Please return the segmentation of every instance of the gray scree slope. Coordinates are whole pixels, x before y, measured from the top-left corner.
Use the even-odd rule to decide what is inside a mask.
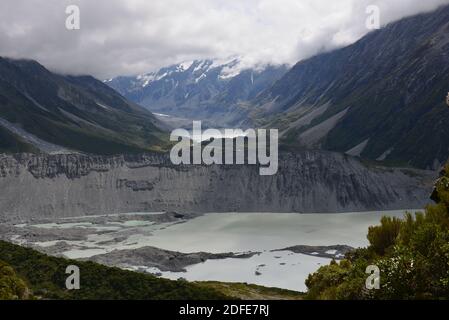
[[[151,154],[111,156],[93,156],[77,154],[43,155],[22,154],[14,155],[0,155],[0,219],[6,221],[34,218],[49,218],[146,211],[219,212],[239,211],[248,212],[335,212],[389,209],[418,208],[427,203],[436,172],[366,166],[355,158],[339,154],[316,151],[305,151],[294,155],[287,153],[281,154],[279,173],[274,176],[260,176],[257,166],[173,166],[166,155]]]

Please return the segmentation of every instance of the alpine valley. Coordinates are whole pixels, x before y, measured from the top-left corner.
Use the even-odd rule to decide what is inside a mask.
[[[0,57],[0,278],[0,298],[43,299],[235,299],[372,298],[365,289],[365,267],[371,263],[389,266],[389,291],[376,292],[380,297],[409,298],[448,297],[448,167],[438,176],[449,156],[449,114],[445,101],[449,86],[449,5],[427,13],[401,19],[367,35],[351,45],[315,55],[291,65],[257,64],[248,66],[242,57],[198,59],[135,75],[120,76],[102,81],[88,75],[67,75],[51,71],[35,60]],[[171,129],[191,126],[193,120],[201,120],[206,128],[278,129],[280,136],[279,170],[275,176],[260,176],[258,165],[174,165],[169,155],[173,142],[169,140]],[[83,291],[68,291],[64,286],[66,265],[77,264],[82,270]],[[404,261],[403,266],[417,266],[419,272],[400,269],[390,261]],[[188,304],[183,312],[210,314],[212,309],[190,309]],[[424,210],[416,219],[405,212]]]
[[[119,77],[107,80],[104,82],[129,99],[145,107],[150,111],[180,118],[195,119],[202,120],[214,127],[224,127],[237,124],[245,120],[245,103],[254,98],[263,91],[271,87],[273,83],[284,75],[288,70],[286,65],[277,66],[269,65],[264,65],[248,68],[237,58],[231,58],[226,60],[215,59],[190,61],[163,68],[158,71],[131,77]]]
[[[407,18],[370,33],[352,45],[330,52],[326,52],[299,62],[286,72],[284,67],[267,66],[258,70],[239,68],[239,59],[223,64],[210,61],[200,61],[164,68],[157,72],[132,78],[120,77],[106,82],[130,99],[155,112],[190,118],[209,120],[215,123],[246,127],[258,127],[277,128],[281,131],[283,146],[289,149],[320,149],[340,152],[355,156],[396,165],[411,166],[436,170],[446,161],[449,154],[448,123],[449,115],[445,109],[444,98],[448,92],[449,74],[449,6],[444,6],[436,11]]]

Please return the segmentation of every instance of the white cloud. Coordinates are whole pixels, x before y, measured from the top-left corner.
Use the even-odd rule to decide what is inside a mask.
[[[449,0],[248,0],[94,0],[2,0],[0,4],[0,55],[36,59],[51,69],[60,72],[77,74],[88,73],[103,79],[122,74],[133,74],[147,72],[162,66],[186,60],[214,57],[224,59],[230,56],[241,56],[247,65],[262,63],[292,63],[322,51],[353,42],[368,32],[365,26],[366,15],[365,10],[371,3],[381,8],[381,22],[385,24],[406,16],[434,9],[439,5],[449,3]],[[81,31],[68,31],[65,27],[65,7],[73,3],[81,8]]]

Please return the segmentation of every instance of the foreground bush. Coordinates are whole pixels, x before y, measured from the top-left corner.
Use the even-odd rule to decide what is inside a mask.
[[[383,217],[379,226],[370,227],[367,236],[370,244],[368,248],[358,249],[347,255],[345,260],[322,267],[315,273],[309,276],[306,282],[309,289],[307,297],[311,299],[449,299],[449,165],[437,183],[432,197],[437,203],[427,207],[424,213],[417,213],[413,215],[409,213],[402,219]],[[365,283],[368,276],[365,272],[368,265],[377,265],[381,270],[380,276],[381,288],[377,290],[367,290]]]
[[[22,279],[17,276],[13,268],[4,262],[0,261],[0,300],[8,300],[27,299],[29,291],[25,283]]]

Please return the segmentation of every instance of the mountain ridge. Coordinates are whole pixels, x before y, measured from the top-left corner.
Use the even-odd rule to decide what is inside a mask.
[[[0,152],[50,152],[54,151],[67,152],[79,152],[107,154],[126,152],[139,152],[157,150],[166,144],[164,138],[166,127],[144,108],[130,102],[100,81],[90,76],[65,76],[52,73],[36,61],[30,60],[17,60],[0,57],[0,136],[7,138],[0,143]]]
[[[247,67],[238,59],[235,58],[223,61],[208,59],[185,62],[162,68],[158,71],[129,77],[115,77],[104,82],[129,99],[145,107],[151,111],[178,117],[206,120],[213,123],[217,126],[222,126],[239,123],[244,112],[240,104],[253,99],[287,71],[287,65],[278,66],[270,65],[257,66],[252,68]]]
[[[294,149],[305,147],[343,152],[369,159],[422,168],[439,168],[449,156],[449,129],[443,124],[449,122],[449,116],[444,107],[444,98],[448,90],[449,74],[449,6],[443,6],[434,12],[416,15],[390,24],[384,28],[370,33],[352,45],[316,56],[299,62],[285,75],[251,102],[250,121],[252,125],[280,128],[284,144]]]

